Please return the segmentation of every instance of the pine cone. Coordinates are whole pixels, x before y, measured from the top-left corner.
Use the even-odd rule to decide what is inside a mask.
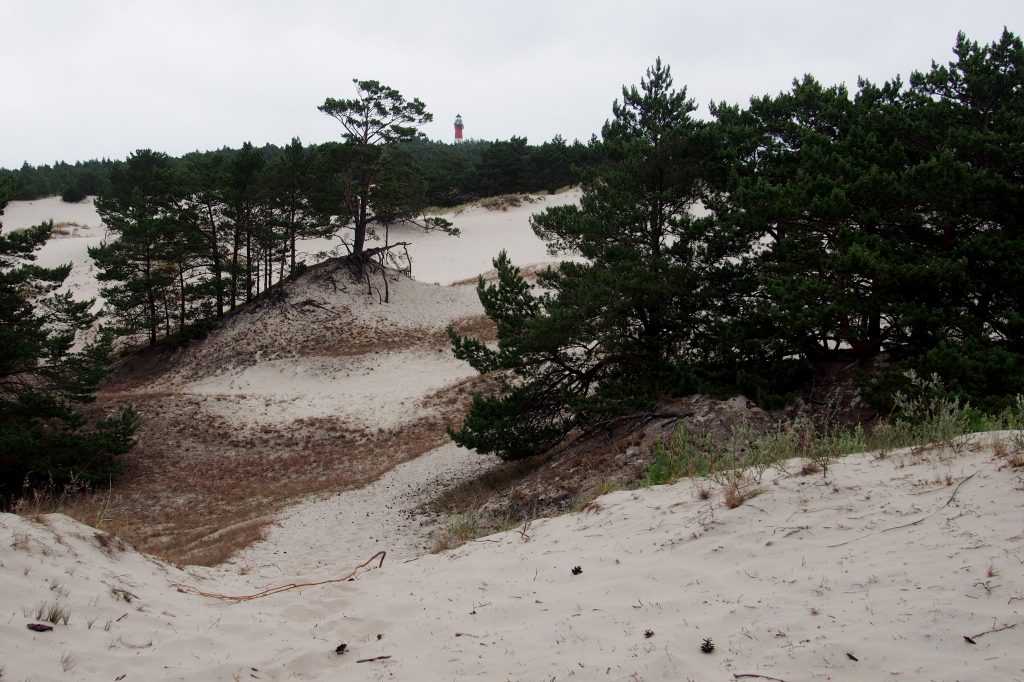
[[[706,638],[702,641],[701,648],[700,646],[702,652],[707,654],[713,652],[715,647],[713,642],[710,638]]]

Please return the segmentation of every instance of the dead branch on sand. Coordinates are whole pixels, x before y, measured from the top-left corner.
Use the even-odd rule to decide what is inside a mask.
[[[975,640],[985,635],[1014,628],[1021,623],[1015,623],[1010,625],[1006,625],[999,627],[995,627],[989,630],[970,636],[964,635],[964,640],[971,644],[976,644]]]
[[[875,535],[916,525],[921,523],[934,515],[949,505],[954,499],[961,486],[975,476],[978,472],[976,471],[962,480],[961,480],[945,503],[928,514],[912,522],[883,529],[877,533],[872,533],[860,537],[836,544],[828,545],[829,548],[833,548],[843,546]]]
[[[347,581],[353,578],[359,570],[367,566],[379,557],[380,561],[377,568],[381,567],[386,556],[386,551],[379,551],[365,562],[357,566],[348,574],[338,578],[315,582],[305,583],[293,583],[266,589],[260,592],[248,595],[227,595],[205,592],[191,586],[181,583],[171,583],[181,593],[193,594],[209,598],[237,603],[252,600],[295,589],[322,585]]]

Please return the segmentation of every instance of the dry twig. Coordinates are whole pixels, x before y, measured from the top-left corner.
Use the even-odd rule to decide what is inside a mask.
[[[377,568],[381,567],[386,556],[386,551],[379,551],[365,562],[357,566],[347,575],[337,578],[322,581],[306,583],[292,583],[271,588],[250,595],[227,595],[205,592],[191,586],[180,583],[171,583],[180,592],[226,601],[238,603],[268,596],[293,589],[316,586],[347,581],[355,576],[359,570],[370,564],[379,557],[380,561]]]
[[[971,644],[977,643],[974,640],[984,635],[1014,628],[1021,623],[1014,623],[1014,624],[998,627],[970,636],[964,636],[964,639]]]
[[[954,499],[961,486],[976,475],[978,472],[976,471],[960,481],[950,496],[945,503],[928,514],[912,522],[883,529],[877,533],[872,533],[860,537],[836,544],[828,545],[829,549],[842,546],[879,534],[912,526],[919,524],[931,517],[949,505]]]

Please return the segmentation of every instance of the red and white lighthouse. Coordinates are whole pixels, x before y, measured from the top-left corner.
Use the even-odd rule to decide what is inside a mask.
[[[460,114],[457,114],[454,123],[454,138],[457,143],[463,140],[463,120]]]

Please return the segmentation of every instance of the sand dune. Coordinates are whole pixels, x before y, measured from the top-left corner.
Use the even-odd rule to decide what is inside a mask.
[[[390,302],[345,280],[299,279],[276,302],[239,311],[208,339],[174,356],[159,356],[149,381],[124,381],[99,397],[101,405],[134,400],[146,421],[123,488],[140,541],[158,546],[176,533],[207,549],[249,520],[276,512],[265,538],[218,566],[177,568],[63,516],[0,517],[0,678],[15,680],[623,680],[1024,680],[1024,524],[1024,475],[995,452],[1013,450],[1010,434],[979,434],[956,452],[932,448],[850,456],[830,466],[827,475],[800,476],[798,463],[765,473],[756,496],[730,510],[718,483],[701,480],[602,496],[578,514],[543,520],[439,554],[425,554],[433,520],[412,512],[451,483],[493,466],[495,461],[444,443],[445,409],[433,393],[454,390],[471,371],[446,353],[445,326],[481,314],[471,285],[440,286],[485,272],[500,247],[521,264],[550,260],[526,224],[529,214],[551,203],[575,200],[571,193],[501,212],[470,209],[453,217],[464,237],[416,236],[414,273],[420,281],[399,278],[389,284]],[[60,257],[76,259],[101,228],[86,221],[90,236],[57,238],[46,246],[74,245]],[[248,596],[270,588],[319,583],[235,603],[198,593]],[[26,628],[62,608],[69,616],[44,633]],[[15,202],[4,223],[13,227],[29,211]],[[339,581],[381,551],[387,552],[348,580]],[[312,488],[324,494],[296,501],[290,496]]]
[[[781,680],[1016,680],[1024,664],[1018,629],[993,630],[1024,621],[1024,541],[1019,510],[1023,494],[1020,473],[992,455],[992,435],[982,435],[967,452],[851,456],[831,467],[828,479],[770,472],[762,482],[763,493],[735,509],[726,509],[718,495],[699,501],[691,481],[644,490],[615,492],[598,499],[589,512],[536,522],[523,529],[488,537],[448,553],[422,556],[371,524],[353,533],[362,520],[313,505],[282,520],[281,533],[223,568],[178,570],[116,545],[60,515],[33,520],[4,515],[0,522],[9,541],[0,570],[5,617],[0,626],[5,674],[12,679],[301,679],[722,680],[754,675]],[[323,581],[345,575],[380,549],[391,551],[379,569],[376,561],[349,581],[290,590],[251,601],[231,603],[178,591],[179,584],[211,593],[242,595],[289,583]],[[27,630],[37,604],[56,601],[69,608],[70,621],[42,634]],[[368,513],[387,501],[388,477],[357,494]],[[705,637],[716,645],[710,654],[699,650]]]

